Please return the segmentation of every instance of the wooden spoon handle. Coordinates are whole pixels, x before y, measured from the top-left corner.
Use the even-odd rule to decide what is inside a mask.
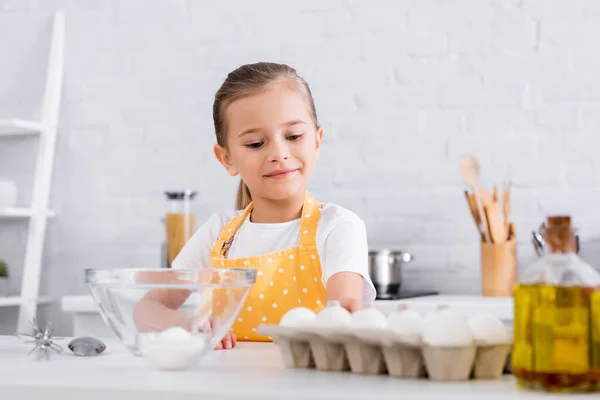
[[[473,218],[476,226],[480,234],[481,241],[485,241],[484,233],[481,228],[482,224],[481,221],[482,217],[479,212],[475,199],[475,197],[466,190],[464,192]]]
[[[503,190],[503,208],[504,218],[507,232],[510,222],[510,214],[511,210],[510,197],[510,182],[504,185]]]
[[[485,215],[480,197],[479,197],[477,188],[475,188],[474,193],[475,200],[477,205],[479,216],[480,214],[482,216],[481,220],[480,229],[483,233],[485,242],[490,242],[490,236]]]
[[[490,234],[493,243],[503,243],[507,240],[508,236],[508,228],[505,223],[499,203],[493,202],[485,206],[485,215],[487,223],[489,227]]]

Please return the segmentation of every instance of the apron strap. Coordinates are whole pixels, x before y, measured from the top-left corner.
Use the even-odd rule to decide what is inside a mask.
[[[253,208],[253,203],[250,203],[244,210],[243,212],[231,220],[221,231],[211,250],[211,258],[224,258],[224,257],[232,242],[235,235],[252,210]]]
[[[321,203],[317,202],[311,195],[307,193],[304,201],[301,219],[299,243],[301,247],[316,246],[316,236],[318,224],[320,216]],[[235,235],[241,226],[253,209],[253,203],[250,203],[242,213],[230,221],[221,231],[211,250],[211,258],[223,259],[231,244]]]
[[[301,247],[316,246],[316,239],[317,229],[320,218],[321,203],[317,202],[311,195],[307,193],[304,202],[301,220],[299,243]]]

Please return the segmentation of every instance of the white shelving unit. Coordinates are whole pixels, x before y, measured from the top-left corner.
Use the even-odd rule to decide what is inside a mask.
[[[34,302],[38,304],[48,304],[54,301],[49,297],[39,297],[32,299],[27,299],[21,296],[10,296],[8,297],[0,297],[0,306],[8,307],[9,306],[19,306],[26,302]]]
[[[27,218],[32,217],[36,215],[36,213],[41,213],[46,215],[46,217],[51,217],[55,216],[55,212],[51,210],[38,211],[28,208],[6,208],[4,209],[0,209],[0,218]]]
[[[19,307],[17,331],[22,332],[31,332],[30,322],[37,312],[38,305],[51,303],[53,299],[38,296],[42,269],[42,260],[46,231],[47,219],[56,215],[49,207],[51,185],[63,83],[64,72],[65,18],[63,11],[57,11],[53,17],[45,85],[42,102],[41,120],[0,119],[0,138],[5,137],[26,136],[36,135],[39,139],[31,206],[27,208],[18,208],[0,209],[0,219],[13,218],[28,218],[28,231],[23,268],[20,296],[0,298],[0,306],[5,307],[14,306]]]
[[[44,129],[43,125],[40,122],[17,119],[4,120],[0,119],[0,136],[35,135],[41,133]]]

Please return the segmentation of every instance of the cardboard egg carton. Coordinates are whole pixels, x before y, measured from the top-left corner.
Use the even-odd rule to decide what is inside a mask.
[[[439,381],[462,381],[472,379],[499,379],[504,372],[512,345],[512,339],[501,343],[476,343],[466,346],[432,346],[423,342],[418,335],[403,335],[387,329],[359,330],[352,330],[345,328],[302,327],[294,328],[262,324],[259,328],[260,333],[271,337],[279,348],[286,367],[291,368],[312,368],[325,371],[346,371],[366,375],[374,375],[385,374],[393,377],[408,378],[426,378]]]

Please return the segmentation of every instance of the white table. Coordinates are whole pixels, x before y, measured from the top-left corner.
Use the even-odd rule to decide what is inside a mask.
[[[171,372],[150,369],[141,358],[135,357],[117,343],[110,342],[105,353],[99,357],[85,358],[73,356],[67,348],[62,355],[55,355],[48,361],[36,361],[33,356],[27,357],[30,347],[15,337],[0,336],[0,392],[2,399],[33,399],[54,398],[64,400],[126,399],[130,400],[141,399],[145,400],[166,399],[172,400],[227,399],[261,400],[324,399],[395,399],[487,399],[567,399],[598,398],[598,394],[571,396],[558,396],[520,391],[516,387],[512,376],[504,376],[501,380],[453,383],[434,382],[427,380],[406,380],[385,376],[362,376],[348,372],[338,373],[313,370],[287,369],[283,366],[278,349],[274,344],[242,343],[233,350],[214,351],[195,368],[187,371]],[[58,342],[66,348],[69,339]]]

